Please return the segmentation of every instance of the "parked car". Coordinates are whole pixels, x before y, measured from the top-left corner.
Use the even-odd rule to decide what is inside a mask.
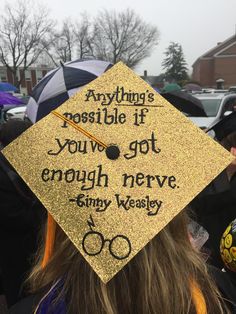
[[[24,118],[26,110],[26,106],[17,106],[17,107],[10,109],[6,112],[5,117],[6,120],[13,119],[20,119],[24,120]]]
[[[230,86],[228,91],[231,93],[233,92],[234,94],[236,91],[236,86]]]
[[[0,108],[0,124],[5,122],[6,120],[6,114],[8,110],[16,107],[16,105],[14,104],[3,104],[5,105],[1,105]]]
[[[210,94],[208,93],[215,94],[220,94],[218,93],[222,94],[222,93],[224,94],[228,92],[228,90],[226,89],[202,89],[202,92],[200,93],[206,93]]]
[[[222,118],[223,116],[227,115],[231,112],[233,111],[232,106],[235,102],[236,105],[236,93],[226,94],[213,94],[209,93],[211,94],[195,94],[194,97],[198,98],[201,102],[207,115],[207,117],[192,117],[194,116],[189,117],[194,123],[200,127],[200,128],[205,129],[209,127],[215,122]]]

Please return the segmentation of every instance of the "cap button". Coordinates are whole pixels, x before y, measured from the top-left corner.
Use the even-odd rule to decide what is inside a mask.
[[[120,151],[118,146],[116,145],[111,145],[107,147],[106,150],[106,155],[109,159],[114,160],[118,159],[118,158],[120,155]]]

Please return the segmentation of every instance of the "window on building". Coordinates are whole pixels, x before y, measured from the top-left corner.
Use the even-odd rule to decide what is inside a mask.
[[[44,76],[42,74],[42,70],[38,70],[37,68],[36,73],[36,78],[38,83],[42,78]]]
[[[29,70],[25,70],[25,80],[27,81],[31,81],[31,71]]]
[[[5,82],[7,82],[7,73],[6,69],[0,69],[0,81]]]

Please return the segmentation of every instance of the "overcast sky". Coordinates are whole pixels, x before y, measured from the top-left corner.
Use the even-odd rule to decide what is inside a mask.
[[[80,13],[87,11],[90,15],[95,16],[102,8],[118,10],[133,9],[141,18],[147,22],[157,26],[160,33],[160,42],[150,57],[146,59],[136,68],[136,72],[141,75],[146,68],[149,75],[158,75],[162,71],[161,64],[164,57],[164,52],[171,41],[177,42],[181,44],[189,69],[191,71],[193,62],[200,56],[210,49],[216,46],[217,42],[221,42],[232,36],[235,32],[236,18],[236,0],[115,0],[64,0],[60,1],[56,0],[41,0],[40,2],[45,4],[51,10],[52,18],[62,19],[70,16],[74,18],[78,17]],[[28,0],[29,5],[32,0]]]

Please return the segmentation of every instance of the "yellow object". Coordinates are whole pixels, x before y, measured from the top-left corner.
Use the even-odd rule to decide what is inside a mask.
[[[220,249],[221,257],[223,261],[225,266],[229,269],[234,272],[236,272],[236,219],[229,224],[222,236],[220,243]]]
[[[205,299],[201,291],[195,282],[194,281],[191,285],[192,291],[192,296],[194,304],[196,309],[196,313],[199,314],[207,314],[207,309]]]

